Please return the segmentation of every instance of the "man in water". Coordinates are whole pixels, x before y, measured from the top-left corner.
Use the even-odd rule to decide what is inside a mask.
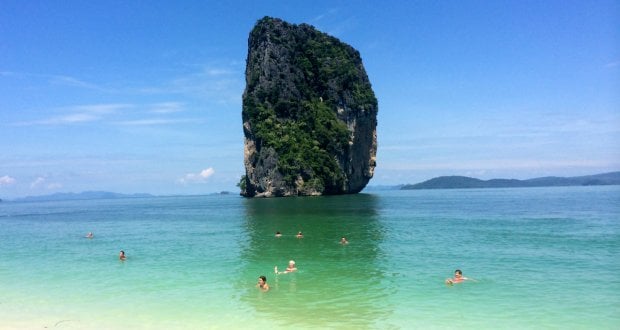
[[[262,276],[259,276],[257,286],[259,288],[263,291],[267,291],[269,290],[269,286],[266,282],[267,280],[265,276],[264,275],[260,275]]]
[[[93,238],[94,236],[92,232],[90,232],[84,237],[89,238]]]
[[[124,261],[126,260],[125,252],[122,249],[119,254],[119,260]]]
[[[456,269],[454,273],[454,278],[450,278],[445,280],[445,283],[448,285],[452,285],[456,283],[460,283],[466,280],[470,280],[469,278],[465,277],[463,277],[462,272],[460,269]]]
[[[342,237],[340,241],[340,243],[344,245],[349,243],[347,239],[345,238],[347,237]]]
[[[290,260],[287,269],[283,272],[278,272],[278,269],[276,265],[274,269],[275,273],[276,274],[282,274],[291,273],[297,271],[297,269],[295,265],[295,261],[294,260]]]
[[[275,233],[275,237],[277,238],[280,238],[282,235],[280,231],[278,231]]]
[[[299,231],[296,236],[296,238],[303,238],[303,235],[301,231]]]

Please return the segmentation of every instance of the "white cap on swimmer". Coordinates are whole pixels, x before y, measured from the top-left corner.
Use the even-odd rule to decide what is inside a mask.
[[[294,260],[290,260],[289,263],[290,264],[295,264],[295,261]]]

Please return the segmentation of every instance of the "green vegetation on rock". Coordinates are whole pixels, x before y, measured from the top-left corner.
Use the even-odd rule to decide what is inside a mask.
[[[251,187],[261,190],[265,187],[255,187],[260,178],[248,173],[248,165],[254,168],[261,165],[259,160],[267,157],[263,150],[274,150],[276,157],[275,170],[279,173],[287,191],[294,190],[295,194],[318,193],[346,193],[348,180],[344,169],[350,156],[355,132],[347,125],[351,122],[355,124],[359,116],[371,118],[359,121],[369,127],[372,134],[376,126],[377,102],[361,62],[359,54],[355,49],[326,34],[320,32],[308,25],[292,25],[277,19],[266,17],[259,21],[250,34],[246,74],[246,87],[243,100],[243,116],[246,138],[254,141],[255,151],[246,162],[246,174],[242,191],[246,195],[254,195],[246,190]],[[278,180],[275,176],[270,182]]]

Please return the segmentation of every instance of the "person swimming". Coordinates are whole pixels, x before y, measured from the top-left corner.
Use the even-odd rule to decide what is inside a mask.
[[[278,271],[278,269],[277,264],[274,269],[275,274],[282,274],[291,273],[297,271],[296,265],[294,260],[290,260],[288,266],[285,271],[281,272]]]
[[[299,231],[296,236],[296,238],[303,238],[304,237],[301,231]]]
[[[119,260],[124,261],[126,260],[126,256],[124,251],[122,249],[119,254]]]
[[[268,291],[269,289],[269,285],[265,282],[267,281],[266,276],[262,275],[258,277],[258,282],[256,286],[262,290],[263,291]]]
[[[340,241],[341,242],[339,243],[344,245],[349,243],[347,239],[345,239],[347,238],[343,236]]]
[[[93,238],[94,236],[92,232],[88,232],[86,236],[84,237],[87,238]]]
[[[278,238],[282,237],[282,235],[280,231],[278,231],[275,233],[275,237]]]
[[[460,269],[456,269],[454,273],[454,276],[455,277],[446,279],[445,282],[448,285],[452,285],[458,283],[464,282],[466,280],[473,280],[462,275],[462,271]]]

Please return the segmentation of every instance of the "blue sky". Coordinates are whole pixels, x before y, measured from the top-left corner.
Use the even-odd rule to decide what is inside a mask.
[[[248,34],[258,19],[267,15],[295,23],[308,23],[358,49],[379,102],[377,169],[370,185],[415,183],[441,175],[465,175],[486,179],[499,177],[523,179],[547,175],[572,176],[620,170],[620,1],[223,1],[5,1],[0,2],[0,174],[0,198],[91,190],[164,194],[200,194],[225,190],[238,192],[235,185],[244,172],[241,108]]]

